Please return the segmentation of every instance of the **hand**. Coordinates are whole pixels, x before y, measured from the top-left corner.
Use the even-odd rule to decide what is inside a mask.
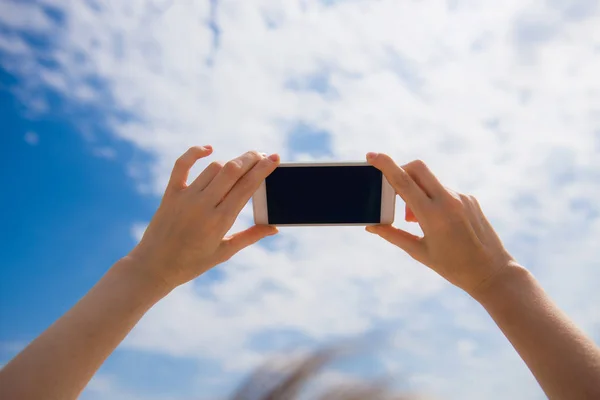
[[[266,157],[256,152],[248,152],[224,164],[213,162],[188,186],[187,181],[190,169],[198,159],[206,157],[213,152],[210,146],[191,148],[177,160],[159,208],[150,223],[140,242],[130,254],[130,258],[140,262],[133,263],[146,275],[166,285],[170,289],[194,279],[214,266],[227,260],[239,251],[267,236],[277,233],[277,228],[269,226],[255,226],[228,237],[223,237],[232,226],[237,216],[261,183],[279,165],[279,158],[276,154]]]
[[[501,241],[484,215],[477,200],[472,196],[457,193],[444,187],[422,161],[414,161],[402,167],[398,166],[390,157],[384,154],[368,153],[367,158],[368,162],[383,172],[387,179],[406,204],[406,220],[419,223],[425,237],[419,237],[389,225],[368,226],[367,231],[378,235],[401,248],[418,261],[431,268],[447,280],[473,296],[477,292],[486,286],[508,266],[517,266],[516,262],[504,247]]]

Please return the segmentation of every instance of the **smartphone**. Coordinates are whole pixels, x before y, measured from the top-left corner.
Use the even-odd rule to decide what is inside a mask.
[[[264,181],[253,197],[253,207],[255,223],[282,226],[364,225],[389,224],[393,223],[395,212],[395,191],[380,171],[366,162],[354,163],[283,163]]]

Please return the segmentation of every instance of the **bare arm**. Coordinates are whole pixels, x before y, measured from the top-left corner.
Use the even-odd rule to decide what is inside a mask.
[[[578,329],[560,309],[555,305],[532,275],[525,268],[513,267],[501,273],[485,290],[474,296],[495,321],[532,372],[550,399],[600,399],[600,351],[591,339]]]
[[[0,372],[0,399],[36,400],[40,399],[63,400],[76,399],[97,370],[149,308],[176,287],[197,277],[216,265],[228,259],[240,250],[277,231],[273,226],[255,226],[229,237],[224,237],[239,213],[263,180],[275,169],[279,161],[277,155],[267,158],[255,152],[249,152],[224,165],[213,163],[207,168],[188,186],[186,182],[190,169],[197,160],[210,154],[211,148],[193,147],[177,161],[161,204],[139,244],[128,256],[116,263],[85,297],[12,360]]]
[[[0,371],[0,398],[11,399],[73,399],[77,398],[95,372],[149,308],[168,293],[165,287],[138,276],[130,266],[133,260],[122,260],[117,263],[73,308],[57,321]]]
[[[386,154],[370,154],[366,157],[370,163],[381,170],[407,205],[406,220],[419,223],[425,236],[419,237],[391,226],[367,227],[368,231],[376,234],[406,251],[413,258],[431,268],[450,282],[466,291],[484,307],[509,340],[530,369],[548,397],[552,399],[600,399],[600,349],[559,310],[528,271],[519,265],[507,251],[481,210],[476,199],[444,188],[423,162],[418,161],[399,167]]]

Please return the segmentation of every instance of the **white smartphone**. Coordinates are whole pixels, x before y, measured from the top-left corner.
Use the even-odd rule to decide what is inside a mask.
[[[255,223],[263,225],[292,226],[363,225],[388,224],[393,223],[395,212],[395,191],[380,171],[366,162],[349,163],[283,163],[264,181],[253,197],[253,207]]]

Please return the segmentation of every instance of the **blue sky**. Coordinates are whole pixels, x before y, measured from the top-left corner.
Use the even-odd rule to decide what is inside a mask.
[[[99,156],[94,150],[97,145],[89,141],[71,124],[67,115],[57,111],[46,117],[34,120],[23,115],[23,105],[10,91],[19,82],[3,72],[0,123],[3,128],[1,182],[4,188],[13,188],[10,196],[1,196],[2,222],[1,236],[3,247],[0,312],[3,323],[0,335],[3,345],[1,355],[3,364],[22,346],[37,335],[75,303],[119,257],[125,254],[136,243],[131,234],[131,227],[136,221],[149,219],[157,205],[157,199],[139,194],[132,179],[127,173],[125,161],[141,152],[122,142],[112,140],[105,135],[97,135],[94,140],[103,140],[116,154],[110,158]],[[150,380],[158,385],[162,376],[177,386],[181,386],[177,379],[187,367],[165,376],[164,368],[157,371],[158,376]],[[125,368],[132,363],[131,356],[123,355],[111,361],[114,366]],[[145,360],[139,360],[136,365],[146,364]]]
[[[191,145],[213,144],[216,159],[227,159],[250,149],[280,153],[284,160],[361,160],[367,151],[386,151],[402,162],[423,158],[448,186],[476,195],[511,252],[534,273],[560,306],[598,342],[600,329],[597,256],[600,216],[600,88],[596,73],[600,68],[600,12],[594,0],[578,0],[567,5],[557,1],[484,3],[456,1],[305,1],[83,2],[0,0],[0,185],[0,244],[0,363],[4,363],[80,298],[117,259],[134,246],[156,207],[175,158]],[[178,289],[151,310],[102,368],[83,395],[83,399],[215,399],[230,391],[242,375],[282,351],[305,350],[343,339],[376,334],[384,349],[326,372],[323,383],[376,375],[396,376],[397,386],[446,399],[483,398],[544,398],[535,381],[490,319],[471,299],[389,245],[355,228],[292,229],[244,252],[203,278]],[[246,207],[233,229],[251,224],[251,210]],[[417,227],[404,224],[397,215],[398,225],[418,233]]]
[[[131,233],[132,226],[151,217],[158,204],[158,198],[138,193],[135,180],[127,172],[127,162],[133,159],[144,159],[148,157],[145,153],[100,131],[88,139],[72,123],[71,116],[58,109],[40,118],[27,118],[22,102],[11,92],[19,85],[19,80],[3,71],[1,83],[0,113],[2,160],[0,180],[3,188],[11,188],[11,195],[1,197],[2,220],[1,239],[3,244],[0,295],[0,318],[3,322],[0,332],[0,363],[4,364],[84,295],[115,261],[127,253],[137,241]],[[192,390],[190,379],[202,370],[192,361],[122,350],[115,353],[102,370],[125,375],[122,391],[130,390],[138,395],[169,394],[184,395]],[[79,119],[79,123],[102,124],[97,116]],[[97,149],[111,148],[109,158]]]

